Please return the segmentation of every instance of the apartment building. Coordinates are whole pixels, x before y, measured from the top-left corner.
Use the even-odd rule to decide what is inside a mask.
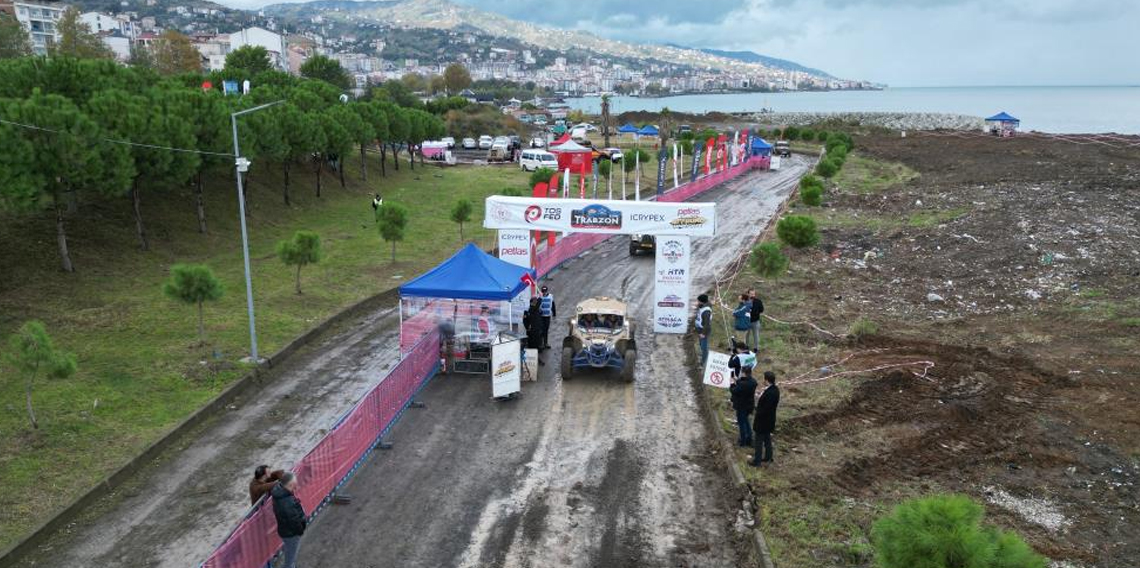
[[[31,2],[16,0],[12,4],[16,19],[28,30],[34,54],[45,55],[48,51],[59,39],[57,24],[67,6],[63,4],[43,2]]]

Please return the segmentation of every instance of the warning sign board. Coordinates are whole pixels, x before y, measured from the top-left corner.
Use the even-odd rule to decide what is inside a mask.
[[[729,365],[730,357],[727,353],[710,352],[705,368],[704,373],[703,383],[715,387],[728,389],[730,382],[730,370]]]

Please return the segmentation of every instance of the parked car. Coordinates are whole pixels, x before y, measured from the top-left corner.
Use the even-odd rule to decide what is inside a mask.
[[[510,139],[506,136],[498,136],[493,139],[492,143],[492,147],[497,146],[503,146],[509,148],[511,143]]]
[[[621,149],[614,147],[602,149],[609,157],[612,162],[618,162],[622,160],[623,156]]]
[[[450,137],[443,137],[440,141],[447,144],[448,149],[454,149],[456,143],[454,138],[449,136]]]
[[[598,129],[593,125],[588,123],[581,123],[573,126],[573,130],[579,129],[579,128],[583,129],[587,132],[593,132]]]
[[[525,171],[534,171],[540,168],[548,168],[554,170],[558,170],[558,164],[557,157],[552,153],[542,150],[525,150],[521,153],[520,164],[520,168]]]
[[[521,138],[517,135],[510,135],[509,137],[511,149],[521,149],[522,145]]]
[[[533,137],[530,142],[530,148],[544,148],[546,145],[545,139],[541,137]]]
[[[548,122],[547,118],[543,116],[539,116],[535,118],[534,117],[533,124],[540,126],[545,126],[549,123]]]
[[[789,142],[784,140],[779,141],[775,142],[774,155],[784,157],[791,157],[791,151]]]
[[[478,145],[475,139],[469,137],[462,139],[462,145],[464,149],[477,149]]]
[[[511,160],[511,153],[507,145],[495,144],[489,149],[487,160],[490,162],[505,162]]]
[[[487,135],[482,135],[479,139],[478,145],[479,149],[489,150],[492,147],[494,140],[491,136]]]
[[[681,135],[692,132],[692,128],[690,125],[684,124],[680,126],[678,130],[678,134]]]

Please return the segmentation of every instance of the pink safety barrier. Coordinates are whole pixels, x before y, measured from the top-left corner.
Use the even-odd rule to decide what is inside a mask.
[[[378,439],[396,420],[415,394],[436,371],[439,361],[439,335],[433,332],[424,337],[396,366],[384,379],[358,402],[309,453],[292,468],[298,479],[297,495],[306,510],[312,514],[318,511],[328,496],[355,471]],[[231,534],[210,556],[203,564],[204,568],[262,568],[280,548],[281,542],[277,535],[271,500],[267,498],[254,507]]]

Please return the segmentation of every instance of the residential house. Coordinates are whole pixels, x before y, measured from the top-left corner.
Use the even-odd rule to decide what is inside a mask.
[[[285,38],[279,34],[259,27],[250,27],[230,34],[229,38],[231,51],[244,46],[257,46],[264,47],[269,53],[271,60],[276,68],[285,71],[289,69],[287,51]]]

